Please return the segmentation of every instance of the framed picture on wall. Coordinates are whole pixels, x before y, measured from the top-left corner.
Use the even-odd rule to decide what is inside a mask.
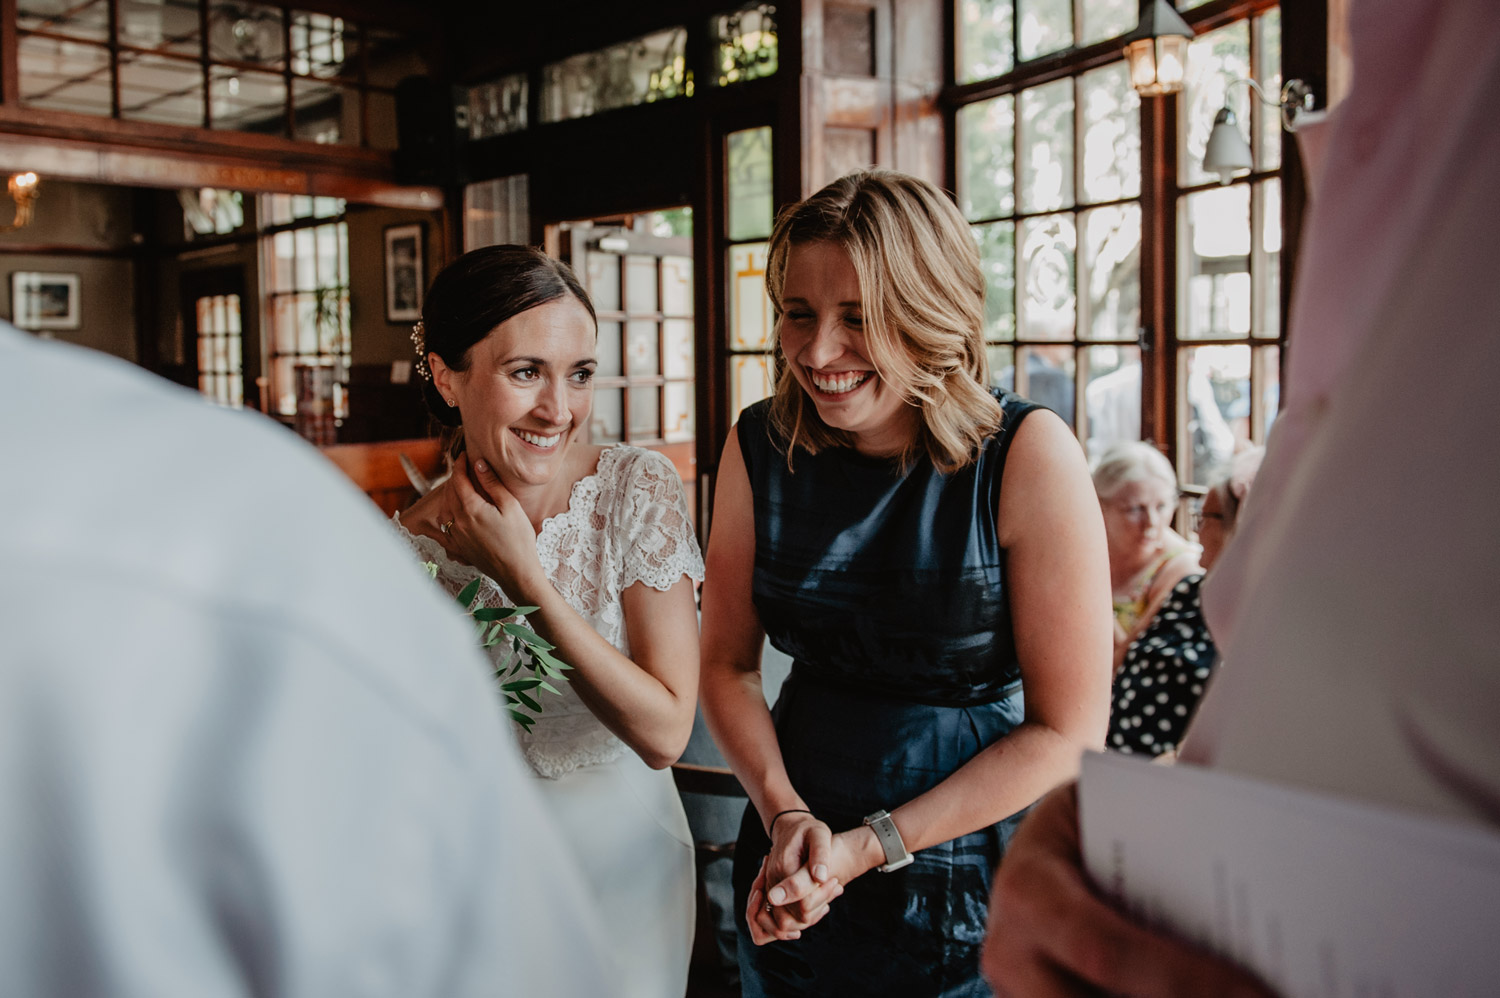
[[[80,278],[79,274],[16,271],[11,276],[12,323],[25,330],[47,330],[52,329],[71,330],[80,328]]]
[[[424,250],[425,242],[425,223],[413,223],[386,227],[384,231],[386,318],[391,323],[414,322],[420,318],[425,282]]]

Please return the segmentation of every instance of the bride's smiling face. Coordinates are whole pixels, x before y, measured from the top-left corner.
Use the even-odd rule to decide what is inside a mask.
[[[466,371],[455,371],[430,354],[435,384],[444,395],[456,401],[463,420],[466,448],[471,457],[485,459],[507,487],[544,485],[560,472],[568,449],[587,424],[592,403],[596,332],[594,322],[584,305],[569,295],[508,318],[468,351]]]

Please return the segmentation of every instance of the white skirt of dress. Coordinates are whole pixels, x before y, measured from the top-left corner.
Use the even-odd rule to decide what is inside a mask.
[[[625,998],[681,998],[685,994],[695,918],[694,852],[685,813],[669,770],[653,770],[629,750],[613,762],[579,768],[557,779],[538,779],[542,796],[565,836],[597,906],[612,952],[609,956]]]

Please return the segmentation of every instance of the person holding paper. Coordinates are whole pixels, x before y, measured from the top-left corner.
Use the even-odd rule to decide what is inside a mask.
[[[1293,302],[1285,410],[1275,424],[1246,515],[1203,594],[1209,622],[1231,667],[1210,688],[1184,746],[1182,760],[1424,814],[1500,827],[1500,676],[1495,602],[1500,596],[1500,531],[1494,530],[1494,496],[1500,492],[1500,401],[1492,380],[1500,361],[1496,164],[1500,159],[1500,5],[1436,0],[1356,0],[1349,14],[1356,82],[1346,98],[1312,136],[1321,147]],[[1141,996],[1265,993],[1230,965],[1128,921],[1096,893],[1079,866],[1076,790],[1068,786],[1045,799],[1018,832],[994,891],[985,973],[1005,994],[1074,994],[1078,985]]]

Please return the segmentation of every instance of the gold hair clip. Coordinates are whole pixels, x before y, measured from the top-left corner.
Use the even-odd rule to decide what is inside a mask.
[[[424,321],[420,320],[413,326],[410,337],[417,355],[416,370],[422,378],[431,382],[432,377],[426,361],[425,328]]]

